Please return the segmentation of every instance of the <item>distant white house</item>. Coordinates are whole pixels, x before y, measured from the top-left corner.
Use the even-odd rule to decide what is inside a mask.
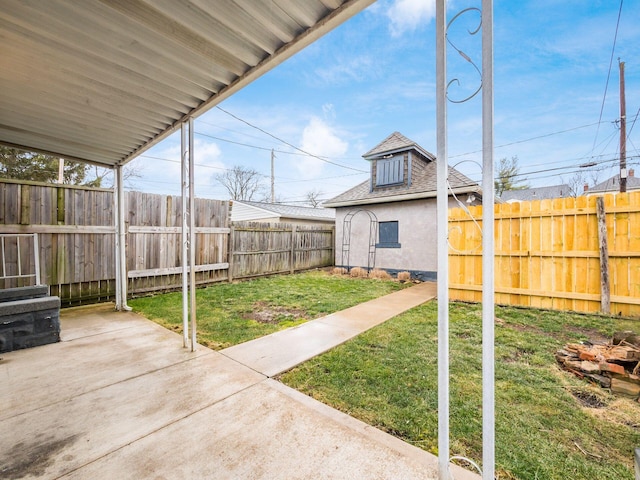
[[[566,184],[561,185],[547,186],[504,191],[500,197],[501,202],[509,203],[560,198],[565,198],[574,196],[570,186]]]
[[[310,225],[328,225],[333,226],[335,222],[335,209],[331,208],[317,208],[268,203],[264,202],[240,201],[233,201],[231,208],[231,222],[237,222],[254,221],[258,222],[275,223],[288,223]]]
[[[589,188],[585,183],[583,195],[597,195],[607,193],[613,193],[620,192],[620,175],[616,174],[608,179]],[[640,190],[640,178],[635,177],[634,169],[629,169],[627,179],[626,190],[628,191]]]

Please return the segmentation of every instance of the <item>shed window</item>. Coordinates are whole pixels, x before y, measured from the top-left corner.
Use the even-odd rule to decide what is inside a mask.
[[[399,234],[398,221],[389,221],[385,222],[379,222],[379,241],[376,245],[377,248],[399,248],[402,246],[399,242]]]
[[[376,186],[399,184],[403,183],[404,179],[404,155],[400,155],[385,159],[379,159],[376,163]]]

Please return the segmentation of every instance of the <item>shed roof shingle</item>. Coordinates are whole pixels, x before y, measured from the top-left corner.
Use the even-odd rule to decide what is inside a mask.
[[[413,163],[411,173],[411,185],[391,186],[384,188],[377,187],[371,191],[369,179],[324,203],[328,207],[335,207],[400,201],[424,198],[431,198],[436,196],[437,182],[435,156],[413,141],[396,131],[390,135],[376,146],[362,156],[368,160],[373,160],[382,156],[386,153],[414,150],[418,152],[423,159],[417,159]],[[480,185],[453,168],[449,166],[449,187],[457,194],[472,193],[481,193]]]
[[[331,208],[317,208],[297,206],[281,204],[276,204],[263,202],[245,201],[237,201],[237,202],[263,209],[277,214],[284,217],[303,219],[331,220],[335,220],[335,210]]]
[[[347,191],[325,202],[324,206],[333,207],[362,204],[381,203],[421,198],[431,198],[436,196],[436,162],[423,163],[419,162],[413,172],[412,182],[410,186],[400,187],[377,188],[370,192],[370,181],[367,180]],[[456,194],[463,193],[480,193],[480,188],[478,184],[453,168],[449,166],[449,184]]]
[[[428,158],[435,159],[434,155],[428,152],[415,142],[409,139],[397,131],[394,132],[372,149],[363,155],[364,159],[369,159],[372,157],[381,155],[388,152],[403,150],[407,150],[411,148],[414,148],[419,151]]]

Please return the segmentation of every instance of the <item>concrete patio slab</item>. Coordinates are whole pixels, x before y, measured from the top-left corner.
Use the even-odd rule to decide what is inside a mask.
[[[82,467],[88,459],[97,459],[164,428],[168,422],[173,423],[262,381],[265,377],[214,352],[106,386],[36,410],[7,418],[1,427],[14,434],[0,436],[1,465],[9,461],[14,465],[9,471],[0,472],[0,478],[23,478],[25,468],[43,478],[54,478]],[[57,450],[64,451],[64,455],[50,455]],[[59,391],[51,391],[51,395],[58,395]]]
[[[391,318],[434,298],[436,294],[437,284],[430,282],[426,282],[355,306],[315,320],[222,350],[221,353],[269,377],[282,373],[326,351]]]
[[[210,478],[270,480],[279,479],[428,479],[437,477],[435,458],[419,450],[335,411],[272,380],[266,380],[257,385],[171,425],[161,431],[69,474],[63,479],[120,478],[125,471],[128,478]],[[464,477],[468,472],[456,469],[456,480],[474,477]]]
[[[117,331],[147,324],[147,320],[139,315],[131,312],[119,312],[117,321],[103,322],[104,315],[110,316],[115,310],[115,303],[102,303],[104,304],[90,305],[64,309],[63,311],[66,322],[65,328],[61,333],[61,340],[68,341],[93,335]]]
[[[182,337],[132,313],[114,313],[109,306],[62,311],[62,343],[4,354],[0,369],[0,407],[0,478],[11,480],[54,478],[77,479],[171,479],[194,478],[256,479],[436,479],[437,458],[331,408],[210,349],[201,346],[193,353],[182,347]],[[452,465],[455,480],[479,480],[477,475]],[[318,323],[306,332],[317,333],[330,325]],[[342,330],[350,335],[353,327],[342,326]]]
[[[0,420],[58,402],[63,402],[76,396],[170,366],[210,352],[204,348],[193,352],[181,348],[182,340],[180,336],[133,313],[115,314],[111,312],[108,316],[115,325],[111,328],[102,327],[90,328],[98,322],[96,314],[91,320],[83,319],[81,328],[70,327],[71,331],[84,331],[86,336],[80,337],[72,335],[73,339],[65,342],[66,335],[62,334],[63,342],[4,354],[0,366],[0,384],[12,386],[0,389]],[[62,331],[75,321],[65,318]],[[120,328],[130,321],[131,327]],[[97,333],[103,328],[106,333]],[[13,379],[6,383],[4,379]]]

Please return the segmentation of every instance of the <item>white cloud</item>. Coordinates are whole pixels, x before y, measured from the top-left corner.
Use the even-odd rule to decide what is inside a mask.
[[[334,105],[330,103],[326,104],[323,104],[322,107],[323,113],[325,118],[331,119],[335,119],[336,118],[336,114]]]
[[[316,68],[313,73],[313,77],[308,77],[311,84],[326,84],[335,86],[365,81],[376,75],[376,70],[379,66],[379,62],[369,55],[361,55],[355,56],[351,55],[344,58],[335,58],[332,62],[321,68]]]
[[[435,17],[435,0],[395,0],[393,4],[386,13],[391,21],[390,28],[392,36],[399,36],[406,31],[414,31],[419,25],[428,23]]]
[[[301,149],[309,153],[323,157],[337,157],[345,155],[348,149],[348,143],[340,138],[334,131],[331,126],[321,119],[317,117],[312,117],[303,131],[301,145]],[[321,173],[326,163],[318,159],[311,157],[302,157],[304,160],[297,162],[294,166],[304,178],[313,178]]]

